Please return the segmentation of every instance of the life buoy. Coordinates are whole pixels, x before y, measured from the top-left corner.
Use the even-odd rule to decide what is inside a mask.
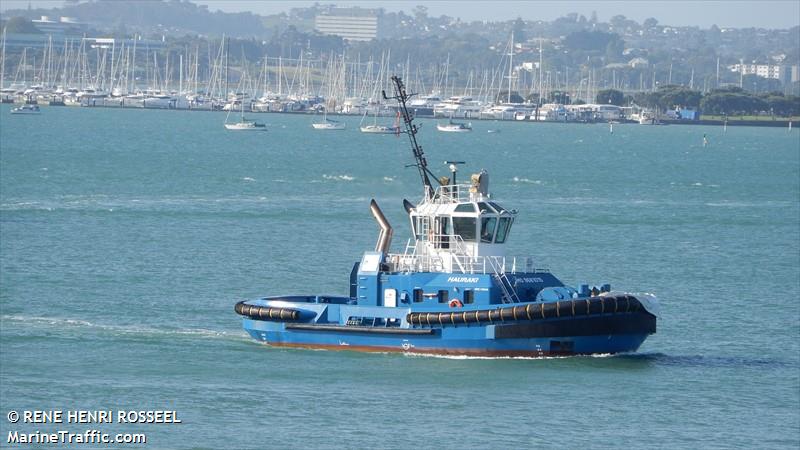
[[[463,303],[458,299],[452,299],[454,300],[450,300],[449,305],[450,308],[459,308],[463,307]]]

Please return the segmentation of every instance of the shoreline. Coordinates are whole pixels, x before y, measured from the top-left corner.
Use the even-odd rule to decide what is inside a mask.
[[[126,106],[119,104],[98,104],[67,105],[39,105],[49,107],[80,108],[99,108],[141,110],[184,111],[214,112],[225,113],[229,112],[220,109],[183,107],[158,108],[135,106]],[[767,120],[738,119],[730,116],[726,125],[733,126],[743,126],[781,128],[788,128],[791,122],[793,129],[795,123],[800,122],[800,117],[783,118]],[[499,119],[491,117],[465,117],[457,120],[476,121],[489,121],[535,123],[593,124],[606,124],[606,121],[543,121],[531,120]],[[656,125],[690,125],[725,126],[726,121],[715,119],[700,119],[698,120],[663,120]],[[317,111],[255,111],[249,110],[247,114],[281,114],[304,115],[317,115]],[[364,114],[329,113],[329,116],[359,117]],[[624,119],[612,121],[616,124],[637,124],[636,121]],[[423,115],[418,118],[439,120],[448,118]],[[2,102],[13,106],[17,106],[23,103]],[[394,117],[386,114],[378,116],[385,117]]]

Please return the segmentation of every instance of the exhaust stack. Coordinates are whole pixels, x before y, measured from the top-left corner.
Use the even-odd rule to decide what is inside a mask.
[[[375,251],[384,253],[385,254],[388,252],[391,242],[393,234],[393,229],[377,204],[373,198],[370,203],[370,210],[381,228],[376,246]]]

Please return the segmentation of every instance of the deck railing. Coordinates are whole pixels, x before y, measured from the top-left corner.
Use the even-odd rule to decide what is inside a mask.
[[[438,204],[459,203],[473,201],[485,201],[484,195],[477,191],[476,187],[470,184],[458,184],[454,185],[436,186],[435,190],[427,189],[425,201],[432,203]]]
[[[470,274],[533,273],[549,273],[549,268],[538,268],[534,266],[532,257],[473,255],[469,254],[460,235],[433,235],[431,238],[437,249],[445,249],[435,254],[418,251],[417,245],[426,245],[424,241],[408,241],[404,253],[391,253],[386,256],[390,271],[397,272],[433,272]]]

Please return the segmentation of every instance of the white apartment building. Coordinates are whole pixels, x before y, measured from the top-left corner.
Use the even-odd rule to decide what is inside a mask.
[[[756,64],[736,64],[727,67],[733,72],[740,73],[744,75],[754,74],[760,77],[776,79],[782,81],[787,81],[790,79],[791,67],[780,65]]]
[[[378,15],[374,10],[357,8],[332,8],[331,10],[321,13],[315,17],[315,30],[321,33],[331,35],[337,35],[347,40],[358,41],[368,41],[377,37],[378,33]]]

